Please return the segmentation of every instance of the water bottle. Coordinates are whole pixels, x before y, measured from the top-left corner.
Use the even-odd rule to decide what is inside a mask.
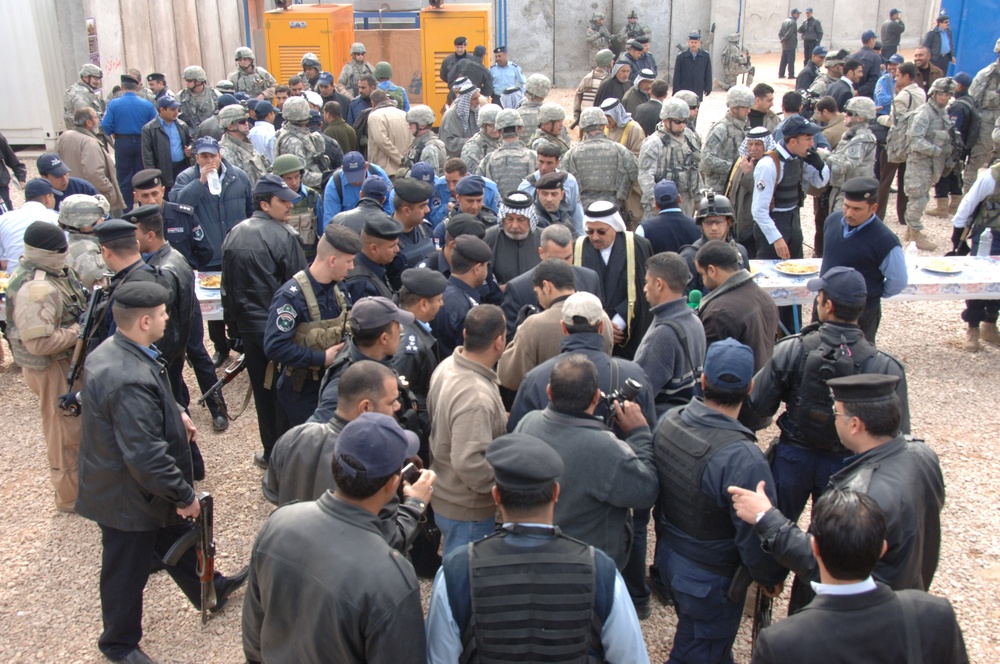
[[[977,257],[989,257],[991,254],[991,250],[993,242],[993,234],[992,229],[986,228],[980,235],[978,241],[979,242],[976,254]]]
[[[211,194],[217,196],[222,192],[221,182],[217,170],[212,170],[207,177],[207,186]]]

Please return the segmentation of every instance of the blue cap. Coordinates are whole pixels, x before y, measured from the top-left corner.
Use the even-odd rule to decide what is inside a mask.
[[[52,186],[49,181],[43,178],[34,178],[27,182],[24,189],[24,195],[26,200],[32,200],[48,194],[55,194],[56,190]]]
[[[888,62],[899,65],[905,62],[905,60],[903,56],[897,53],[889,57]]]
[[[352,151],[345,154],[342,166],[342,171],[348,182],[353,185],[359,185],[363,181],[366,168],[366,163],[364,158],[360,152]]]
[[[225,107],[231,105],[235,104],[239,104],[239,100],[232,94],[227,93],[219,96],[217,102],[217,109],[220,110]]]
[[[321,126],[323,122],[322,114],[318,110],[312,109],[310,111],[310,115],[307,126]]]
[[[72,171],[71,169],[62,162],[59,156],[54,153],[43,153],[36,161],[36,166],[40,175],[51,175],[55,177],[60,177]]]
[[[801,13],[797,8],[793,8],[790,13],[790,14],[795,15],[797,15]]]
[[[214,138],[210,136],[206,136],[197,139],[195,143],[195,154],[207,153],[218,154],[220,150],[218,141]]]
[[[876,34],[873,30],[869,29],[865,31],[861,35],[862,42],[866,42],[872,39],[876,39]]]
[[[157,107],[160,109],[168,108],[172,109],[179,108],[181,105],[173,96],[169,95],[163,95],[157,102]]]
[[[708,383],[716,387],[731,389],[744,389],[749,386],[754,374],[754,357],[751,348],[731,338],[725,338],[710,345],[707,352],[704,367],[704,374]]]
[[[481,176],[475,175],[467,175],[460,179],[455,188],[456,194],[470,196],[483,196],[485,191],[485,181]]]
[[[333,74],[327,71],[323,71],[318,75],[317,83],[323,85],[331,85],[334,83],[334,79]]]
[[[801,135],[815,135],[822,131],[820,127],[799,115],[793,115],[786,119],[782,128],[782,132],[785,139],[792,138]]]
[[[806,13],[813,13],[813,9],[811,7],[807,7],[805,10]]]
[[[895,8],[894,8],[890,10],[889,15],[891,17],[895,15],[897,15],[901,13],[899,9]]]
[[[661,208],[667,208],[677,205],[679,194],[678,189],[674,181],[670,180],[661,180],[654,185],[654,199]]]
[[[238,102],[242,103],[250,100],[250,96],[245,92],[239,91],[234,94],[234,96]]]
[[[253,190],[254,196],[261,194],[268,194],[279,197],[282,200],[289,202],[295,201],[300,197],[299,193],[292,190],[284,181],[281,177],[274,174],[267,174],[260,177],[255,184]]]
[[[365,478],[379,478],[388,476],[401,470],[406,459],[416,455],[419,448],[419,440],[416,434],[401,428],[394,418],[380,413],[366,412],[347,424],[341,432],[336,442],[335,451],[336,460],[343,472],[353,478],[362,472]],[[354,464],[360,465],[363,469],[357,469],[343,461],[345,456],[351,457]]]
[[[372,176],[365,179],[361,187],[361,192],[365,197],[370,198],[378,197],[383,202],[388,194],[388,188],[384,180],[377,176]]]
[[[821,276],[807,281],[807,287],[810,291],[817,292],[821,290],[832,299],[848,303],[863,304],[867,299],[867,287],[863,276],[855,269],[848,267],[833,267]]]
[[[824,46],[820,45],[814,47],[811,55],[816,55],[824,57],[828,54],[828,50]]]
[[[255,105],[254,109],[258,119],[263,119],[275,110],[273,105],[269,102],[265,100],[259,100]]]
[[[245,102],[244,106],[249,110],[256,111],[257,107],[262,100],[258,100],[255,98],[249,99]]]
[[[429,183],[433,185],[435,180],[435,172],[433,166],[426,162],[416,162],[411,168],[409,177]]]
[[[965,72],[958,72],[953,78],[954,81],[962,86],[967,89],[972,83],[972,78],[969,73]]]

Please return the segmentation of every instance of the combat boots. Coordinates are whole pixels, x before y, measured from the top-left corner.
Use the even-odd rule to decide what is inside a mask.
[[[915,230],[911,228],[909,231],[909,240],[915,242],[918,249],[924,251],[932,251],[936,250],[938,245],[934,242],[925,234],[923,230]]]
[[[982,323],[980,326],[980,337],[982,341],[1000,346],[1000,332],[998,332],[997,323]]]
[[[978,326],[974,327],[967,327],[966,337],[962,344],[963,350],[970,352],[978,352],[981,348],[979,341],[980,339],[980,329]]]
[[[959,206],[964,195],[954,195],[950,195],[949,212],[952,217],[956,213]]]
[[[949,216],[949,199],[946,197],[942,198],[935,198],[934,200],[935,206],[927,210],[926,214],[934,217],[945,218]]]

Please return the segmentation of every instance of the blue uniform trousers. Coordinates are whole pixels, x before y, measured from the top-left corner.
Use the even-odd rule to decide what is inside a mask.
[[[776,446],[774,459],[771,464],[771,470],[774,478],[777,497],[777,507],[786,517],[794,522],[798,520],[810,495],[814,502],[827,490],[830,477],[845,466],[846,457],[813,450],[789,444],[781,443]]]
[[[115,142],[116,175],[123,197],[126,211],[131,210],[134,203],[134,191],[132,185],[132,177],[138,172],[144,168],[142,159],[141,146],[141,138],[137,135],[116,135]]]

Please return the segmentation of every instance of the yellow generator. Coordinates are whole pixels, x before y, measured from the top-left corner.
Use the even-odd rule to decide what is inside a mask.
[[[292,5],[289,9],[264,12],[264,24],[268,69],[280,84],[287,84],[288,79],[301,71],[301,58],[305,53],[312,52],[318,57],[324,70],[338,77],[341,69],[350,59],[350,46],[354,39],[354,7],[350,4],[330,5]]]
[[[442,81],[439,74],[442,62],[449,55],[454,53],[454,38],[464,35],[468,40],[468,51],[470,55],[476,45],[483,45],[488,51],[483,64],[489,69],[493,47],[492,4],[446,4],[439,8],[427,7],[420,12],[421,36],[423,102],[434,110],[440,123],[442,109],[446,104],[448,93],[447,83]]]

